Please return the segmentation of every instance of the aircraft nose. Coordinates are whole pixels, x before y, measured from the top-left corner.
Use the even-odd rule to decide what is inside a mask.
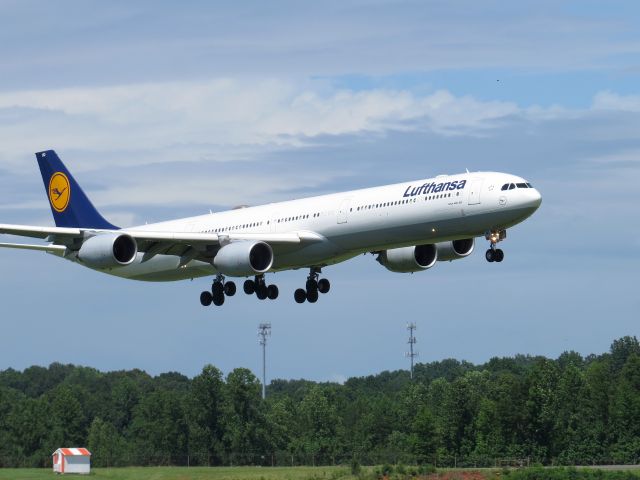
[[[542,201],[542,197],[540,193],[534,187],[527,192],[527,198],[525,201],[525,207],[531,208],[535,211],[540,206]]]

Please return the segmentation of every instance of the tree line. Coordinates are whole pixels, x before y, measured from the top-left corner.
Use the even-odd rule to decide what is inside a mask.
[[[579,464],[637,463],[640,457],[640,345],[635,337],[624,337],[614,341],[608,353],[584,357],[575,352],[565,352],[556,359],[521,355],[492,359],[481,365],[450,359],[416,365],[413,380],[402,370],[349,379],[343,384],[293,380],[273,380],[267,388],[267,400],[261,398],[261,383],[249,369],[236,368],[225,376],[215,366],[207,365],[194,379],[175,372],[152,376],[140,370],[101,372],[92,368],[54,363],[47,368],[35,366],[19,371],[8,369],[0,372],[0,466],[48,466],[51,453],[58,447],[87,446],[92,453],[94,466],[146,465],[318,465],[356,461],[365,464],[400,463],[445,466],[490,466],[504,462],[531,462],[562,465]]]

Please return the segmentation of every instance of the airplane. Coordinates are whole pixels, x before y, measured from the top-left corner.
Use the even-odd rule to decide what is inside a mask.
[[[56,226],[50,227],[0,224],[0,233],[42,239],[47,244],[0,243],[0,247],[43,251],[110,275],[141,281],[174,281],[206,276],[214,276],[211,289],[199,294],[202,306],[221,305],[236,293],[236,284],[227,278],[244,278],[243,291],[261,300],[278,298],[278,285],[266,283],[266,274],[286,270],[309,269],[305,286],[294,291],[296,303],[315,303],[321,294],[328,293],[331,286],[328,278],[320,278],[323,268],[369,253],[376,255],[376,260],[389,271],[403,273],[418,272],[432,268],[439,261],[452,261],[467,257],[473,252],[476,238],[481,237],[490,242],[484,258],[489,262],[502,262],[505,254],[496,245],[505,239],[507,230],[531,216],[541,204],[541,194],[525,179],[511,174],[494,172],[468,172],[382,186],[250,207],[245,206],[226,211],[128,228],[115,227],[99,213],[53,149],[35,153]]]

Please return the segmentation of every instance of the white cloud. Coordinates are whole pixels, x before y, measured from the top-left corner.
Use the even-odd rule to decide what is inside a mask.
[[[144,152],[201,145],[199,155],[213,154],[217,160],[247,156],[246,145],[251,150],[305,145],[318,135],[339,135],[366,132],[382,132],[392,129],[425,129],[444,134],[478,134],[490,128],[495,120],[519,112],[516,104],[505,102],[483,102],[468,96],[457,97],[444,90],[420,96],[407,91],[387,90],[352,91],[348,90],[328,91],[324,82],[301,85],[291,82],[272,79],[251,82],[231,79],[216,79],[203,82],[178,82],[138,84],[126,86],[19,91],[0,93],[0,142],[3,146],[3,165],[16,167],[17,160],[11,159],[40,148],[51,148],[96,151],[129,151],[133,154],[123,161],[127,164],[151,163],[195,158],[145,157]]]
[[[622,95],[609,91],[601,91],[594,96],[592,107],[595,110],[613,110],[617,111],[640,112],[640,95]]]

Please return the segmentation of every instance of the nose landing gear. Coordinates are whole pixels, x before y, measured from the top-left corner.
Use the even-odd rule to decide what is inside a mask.
[[[225,296],[233,296],[236,292],[236,286],[234,282],[230,281],[225,281],[225,276],[218,274],[212,285],[211,291],[203,291],[200,295],[200,301],[202,306],[208,306],[212,303],[217,306],[223,305],[225,300]]]
[[[485,238],[490,242],[490,248],[486,251],[485,256],[486,260],[491,263],[496,262],[502,262],[504,258],[504,253],[500,248],[496,248],[496,244],[506,238],[506,230],[495,230],[485,234]]]
[[[300,304],[306,301],[313,303],[317,302],[319,297],[319,293],[324,294],[328,293],[330,289],[330,284],[329,280],[325,278],[319,280],[319,276],[321,272],[321,268],[317,267],[312,267],[306,282],[305,289],[299,288],[294,293],[295,302]]]

